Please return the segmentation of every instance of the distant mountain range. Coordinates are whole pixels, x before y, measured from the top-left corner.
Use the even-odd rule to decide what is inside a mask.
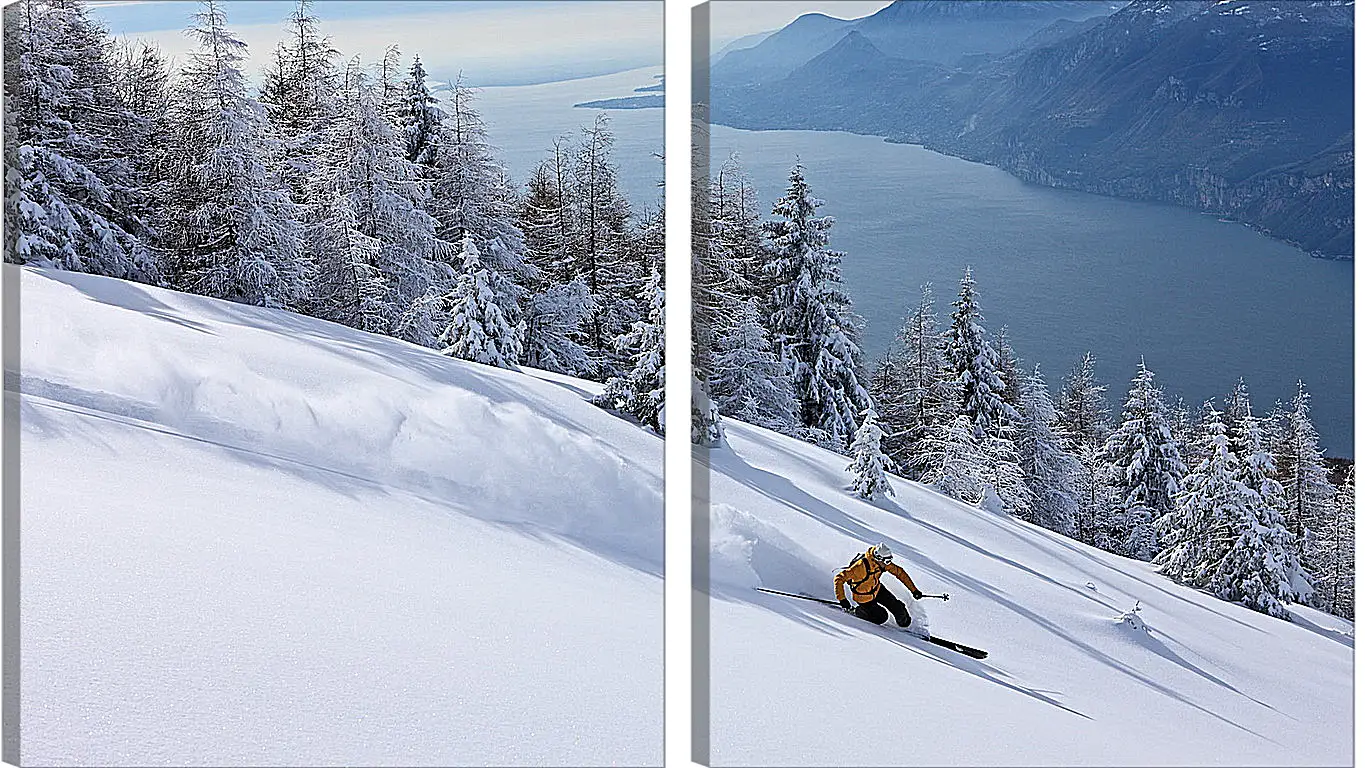
[[[1244,222],[1320,256],[1353,257],[1353,0],[1136,0],[1127,3],[1063,0],[898,0],[874,15],[848,21],[810,13],[748,48],[729,51],[712,68],[712,122],[744,128],[839,130],[878,135],[998,166],[1032,182],[1128,198],[1170,202]]]

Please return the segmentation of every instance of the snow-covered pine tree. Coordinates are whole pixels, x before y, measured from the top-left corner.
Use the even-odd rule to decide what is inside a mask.
[[[1168,423],[1161,391],[1154,383],[1154,376],[1142,360],[1139,365],[1122,412],[1121,422],[1106,443],[1105,453],[1118,499],[1108,529],[1126,534],[1117,543],[1119,554],[1149,561],[1156,552],[1158,544],[1152,521],[1174,510],[1174,498],[1180,489],[1181,479],[1187,471]]]
[[[1355,472],[1352,464],[1343,482],[1337,489],[1330,512],[1320,524],[1316,542],[1317,551],[1315,559],[1318,564],[1318,598],[1325,610],[1348,619],[1354,620],[1355,537],[1354,532],[1355,506]]]
[[[215,0],[204,0],[188,33],[200,46],[191,54],[176,89],[174,153],[181,172],[175,182],[174,205],[163,240],[173,247],[177,286],[195,293],[260,306],[290,308],[299,306],[306,296],[308,273],[299,211],[279,176],[270,169],[275,150],[263,107],[249,96],[242,68],[247,46],[228,31],[222,6]]]
[[[657,267],[651,271],[649,279],[639,297],[640,303],[648,307],[646,319],[636,321],[630,331],[618,338],[616,343],[621,352],[627,355],[632,364],[627,374],[609,379],[605,390],[595,401],[598,405],[628,414],[660,434],[664,434],[664,362],[665,354],[664,311],[665,293],[662,271]]]
[[[1243,430],[1251,423],[1252,413],[1252,405],[1248,389],[1243,378],[1239,378],[1233,389],[1224,399],[1223,418],[1226,426],[1230,449],[1241,458],[1249,455],[1248,437]]]
[[[992,459],[976,436],[974,426],[969,417],[964,414],[958,416],[927,437],[927,455],[933,457],[934,463],[921,479],[952,498],[972,504],[981,503],[987,486],[993,483]]]
[[[783,359],[792,373],[793,385],[799,404],[799,423],[804,427],[821,430],[845,448],[858,427],[858,414],[871,405],[870,398],[860,379],[861,354],[856,337],[857,331],[847,295],[843,292],[839,264],[844,254],[827,249],[833,218],[815,215],[823,202],[813,196],[805,178],[803,166],[799,162],[790,170],[788,191],[774,204],[773,213],[778,219],[763,224],[771,246],[771,260],[767,268],[773,282],[771,326]]]
[[[1085,543],[1107,549],[1113,548],[1106,525],[1113,500],[1104,457],[1104,450],[1111,428],[1109,406],[1105,397],[1106,388],[1095,381],[1093,356],[1087,352],[1065,381],[1058,404],[1058,427],[1064,437],[1067,450],[1080,464],[1080,474],[1077,479],[1077,513],[1076,538]]]
[[[1310,415],[1311,396],[1300,380],[1295,396],[1284,413],[1284,422],[1278,428],[1279,440],[1272,448],[1281,484],[1285,491],[1287,502],[1285,518],[1302,562],[1313,575],[1322,569],[1316,558],[1319,549],[1314,540],[1316,531],[1331,505],[1333,493],[1319,445],[1319,437]]]
[[[272,125],[282,141],[283,180],[289,185],[292,199],[301,205],[312,203],[307,183],[317,164],[317,152],[323,133],[337,117],[339,109],[337,99],[341,76],[336,64],[340,54],[320,32],[317,19],[313,14],[313,0],[296,0],[295,8],[289,17],[288,32],[284,41],[277,46],[273,63],[267,72],[260,93],[260,100]]]
[[[1260,502],[1259,495],[1237,478],[1244,473],[1239,457],[1231,450],[1223,417],[1210,402],[1205,404],[1203,459],[1185,478],[1177,507],[1159,520],[1159,527],[1166,545],[1155,559],[1160,572],[1178,581],[1279,618],[1291,618],[1285,604],[1293,600],[1288,570],[1293,544],[1278,514]]]
[[[391,44],[386,47],[379,64],[376,81],[376,89],[381,113],[394,129],[402,136],[401,125],[402,111],[405,103],[401,67],[401,50],[397,45]]]
[[[737,315],[743,286],[724,231],[725,223],[717,218],[717,201],[704,175],[706,168],[698,167],[692,188],[692,285],[693,367],[703,383],[710,382],[713,373],[712,358],[716,354],[721,336],[727,332]]]
[[[721,338],[712,369],[710,392],[721,414],[752,424],[788,434],[795,430],[795,400],[788,371],[772,348],[770,339],[762,321],[758,299],[751,298],[741,304],[739,314],[731,328]]]
[[[1272,456],[1263,439],[1261,421],[1252,411],[1250,398],[1242,387],[1241,403],[1237,403],[1240,416],[1235,431],[1229,423],[1228,434],[1229,448],[1237,451],[1237,443],[1241,444],[1239,471],[1237,478],[1253,495],[1252,510],[1260,528],[1264,529],[1260,535],[1276,548],[1273,555],[1280,563],[1279,569],[1288,583],[1287,593],[1295,602],[1310,603],[1314,597],[1313,580],[1304,568],[1297,554],[1297,547],[1285,524],[1284,513],[1288,506],[1283,488],[1276,478],[1278,473]],[[1284,529],[1283,537],[1287,543],[1281,552],[1280,529]],[[1225,424],[1233,421],[1225,412]]]
[[[321,317],[369,331],[396,335],[424,346],[435,346],[445,320],[437,318],[438,303],[425,300],[430,294],[447,292],[455,274],[444,264],[451,246],[435,237],[436,222],[424,209],[428,193],[417,166],[406,159],[401,140],[383,115],[378,92],[359,71],[349,76],[342,89],[337,114],[331,126],[321,134],[315,169],[309,180],[316,206],[308,228],[308,244],[316,270],[312,311]]]
[[[438,223],[437,236],[448,242],[462,242],[466,234],[473,235],[484,265],[498,273],[497,298],[504,314],[512,323],[519,324],[528,286],[535,280],[534,272],[526,262],[524,236],[517,224],[519,200],[515,189],[488,140],[486,126],[475,106],[476,91],[458,80],[448,85],[446,118],[442,124],[427,135],[428,146],[434,158],[431,210]],[[412,109],[420,109],[419,92],[410,95]],[[415,80],[409,80],[410,87],[417,88]]]
[[[592,376],[595,368],[585,349],[578,341],[582,326],[591,311],[591,298],[586,285],[580,279],[565,283],[550,283],[532,294],[523,313],[526,330],[523,359],[527,366],[553,372],[582,377]]]
[[[634,302],[633,289],[647,279],[647,274],[639,271],[641,264],[628,258],[630,207],[619,188],[613,153],[615,138],[606,115],[600,113],[592,126],[584,128],[571,162],[574,214],[573,254],[574,274],[586,282],[593,300],[593,310],[585,329],[585,347],[604,373],[623,368],[627,363],[616,355],[612,339],[631,327],[646,308]]]
[[[1019,464],[1034,499],[1030,521],[1068,536],[1075,536],[1078,505],[1077,482],[1083,471],[1079,460],[1065,450],[1063,438],[1059,432],[1057,412],[1040,369],[1035,366],[1033,372],[1020,383],[1020,424],[1016,440],[1019,452]]]
[[[850,451],[853,460],[845,470],[853,474],[853,481],[850,488],[859,498],[874,499],[880,494],[895,496],[886,473],[892,466],[891,459],[883,453],[881,443],[885,433],[878,421],[876,411],[870,407],[862,413],[862,423],[854,436]]]
[[[1282,514],[1272,503],[1279,485],[1263,471],[1274,468],[1266,454],[1257,451],[1259,438],[1254,431],[1247,434],[1248,448],[1261,466],[1247,468],[1247,461],[1239,461],[1233,470],[1234,476],[1262,482],[1262,488],[1248,487],[1242,478],[1235,482],[1245,493],[1244,501],[1223,510],[1229,519],[1231,538],[1226,552],[1210,571],[1207,588],[1215,595],[1282,619],[1292,620],[1286,604],[1292,602],[1307,587],[1307,578],[1298,562],[1292,537],[1284,525]],[[1247,419],[1241,423],[1255,430],[1254,422]]]
[[[1002,397],[1009,406],[1017,411],[1020,404],[1022,380],[1025,375],[1020,369],[1020,363],[1009,339],[1008,326],[1002,326],[997,332],[994,344],[999,362],[998,373],[1003,384]]]
[[[126,107],[131,120],[128,128],[110,137],[118,144],[117,155],[128,159],[131,178],[136,188],[136,193],[124,197],[118,205],[131,218],[142,223],[132,233],[145,248],[160,273],[160,259],[157,255],[161,218],[168,201],[170,167],[168,150],[173,132],[171,105],[170,70],[165,58],[158,49],[145,42],[134,44],[125,40],[116,46],[114,73],[118,98]]]
[[[952,379],[960,388],[959,412],[968,416],[978,440],[997,433],[1017,419],[1017,414],[1006,401],[1005,383],[1000,374],[999,353],[986,337],[982,323],[975,283],[969,266],[961,282],[959,295],[946,336],[945,358]]]
[[[467,233],[462,242],[461,256],[463,269],[447,299],[451,309],[451,320],[440,340],[444,346],[443,354],[483,364],[515,369],[521,353],[521,339],[524,329],[514,326],[504,314],[498,301],[496,284],[500,276],[484,264],[472,233]]]
[[[925,283],[921,288],[920,301],[898,332],[879,386],[871,390],[874,400],[880,404],[883,422],[889,434],[886,441],[887,451],[902,474],[912,479],[919,479],[933,466],[933,459],[925,445],[931,432],[948,423],[956,406],[955,387],[945,378],[944,339],[938,324],[931,284]]]
[[[429,171],[437,166],[437,154],[441,141],[440,135],[446,115],[438,106],[439,100],[431,93],[427,83],[428,78],[419,56],[414,56],[414,61],[407,78],[398,86],[401,90],[397,112],[398,129],[408,161],[417,164]]]
[[[1168,409],[1170,426],[1179,451],[1187,466],[1197,463],[1202,457],[1198,456],[1195,447],[1198,443],[1199,433],[1199,425],[1194,422],[1188,405],[1181,396],[1177,396],[1172,399]]]
[[[546,284],[566,284],[580,277],[575,268],[572,249],[573,233],[573,195],[568,152],[561,139],[556,138],[549,157],[539,164],[528,181],[526,195],[522,198],[518,214],[518,224],[523,233],[526,250],[526,260],[536,270],[542,286]]]
[[[82,3],[21,0],[4,9],[5,79],[5,260],[151,282],[157,281],[162,267],[138,238],[145,234],[145,223],[135,218],[142,205],[128,152],[138,121],[118,95],[109,34],[88,16]]]
[[[732,290],[740,300],[751,297],[757,298],[764,302],[768,301],[773,287],[764,270],[765,255],[756,190],[736,155],[732,153],[718,170],[710,187],[711,216],[721,245],[730,256],[736,283]]]

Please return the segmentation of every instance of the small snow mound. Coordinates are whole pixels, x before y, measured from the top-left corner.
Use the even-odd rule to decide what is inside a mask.
[[[1006,515],[1003,501],[995,488],[993,484],[987,484],[983,492],[982,498],[977,505],[980,509],[999,515]]]
[[[751,513],[726,504],[713,504],[710,529],[711,554],[710,569],[713,588],[723,586],[751,588],[760,586],[792,592],[804,592],[815,595],[832,595],[832,577],[826,577],[813,564],[819,560],[775,527],[758,519]]]
[[[1151,630],[1139,614],[1140,610],[1140,603],[1135,603],[1134,608],[1118,617],[1115,618],[1115,624],[1126,625],[1131,631],[1140,631],[1145,634],[1149,634]]]
[[[1086,582],[1085,587],[1095,592],[1097,589],[1096,585],[1092,582]]]

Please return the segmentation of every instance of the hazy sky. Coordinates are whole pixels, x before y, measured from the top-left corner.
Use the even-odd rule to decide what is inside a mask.
[[[891,0],[712,0],[711,5],[711,35],[714,46],[718,47],[738,37],[759,32],[775,30],[806,13],[817,12],[839,18],[849,19],[869,15],[889,4]]]
[[[568,79],[663,63],[663,4],[657,0],[535,0],[528,2],[502,2],[487,0],[317,0],[313,8],[323,31],[347,57],[359,54],[365,62],[376,62],[388,44],[397,43],[406,58],[419,53],[429,74],[438,80],[454,78],[461,70],[472,85],[500,85]],[[95,14],[116,34],[155,42],[166,54],[181,58],[193,47],[182,31],[199,4],[188,0],[113,0],[91,4]],[[258,78],[271,51],[284,35],[284,25],[295,4],[290,0],[228,0],[223,3],[230,29],[250,47],[249,75]]]

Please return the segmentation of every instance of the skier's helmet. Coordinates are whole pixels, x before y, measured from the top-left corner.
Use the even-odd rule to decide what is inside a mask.
[[[884,543],[880,543],[873,549],[873,555],[875,559],[882,563],[889,563],[892,559],[892,552],[888,546]]]

